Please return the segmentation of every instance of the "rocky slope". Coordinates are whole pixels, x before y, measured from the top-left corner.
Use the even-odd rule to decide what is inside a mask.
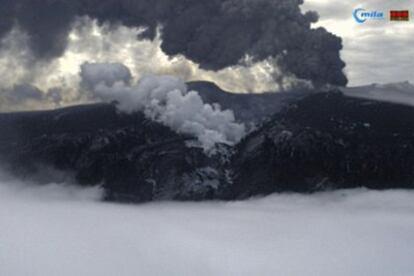
[[[0,137],[0,155],[7,168],[19,176],[40,179],[45,182],[54,181],[62,181],[60,172],[66,172],[74,178],[75,182],[81,185],[102,185],[106,192],[106,199],[120,201],[144,201],[166,199],[203,199],[212,197],[212,192],[219,184],[222,175],[221,166],[214,164],[222,162],[217,156],[206,156],[201,149],[187,146],[194,138],[177,134],[166,127],[147,119],[141,114],[127,115],[119,114],[113,105],[89,105],[52,111],[0,115],[0,127],[2,131]]]
[[[232,168],[234,172],[234,186],[228,191],[229,197],[246,197],[258,194],[268,194],[274,192],[310,192],[329,189],[364,187],[376,189],[403,188],[414,188],[414,107],[347,97],[338,92],[311,95],[291,106],[285,111],[278,114],[256,131],[248,136],[238,145],[232,158]]]
[[[397,188],[414,188],[414,108],[398,104],[348,97],[337,91],[296,96],[266,96],[265,104],[260,111],[263,96],[253,97],[226,94],[218,90],[207,96],[208,87],[204,82],[202,95],[205,101],[219,101],[225,107],[241,105],[234,110],[240,120],[258,118],[260,113],[270,114],[273,105],[275,114],[258,127],[233,148],[221,144],[217,155],[208,156],[199,148],[189,146],[195,138],[178,134],[166,127],[147,119],[140,113],[131,115],[119,114],[114,106],[100,104],[74,107],[51,111],[7,114],[0,114],[0,156],[7,169],[22,177],[32,177],[40,175],[43,181],[60,181],[52,171],[64,172],[65,176],[71,175],[78,185],[103,185],[108,200],[135,202],[170,199],[179,200],[234,199],[279,192],[311,192],[329,189],[364,187],[376,189]],[[246,115],[250,104],[259,110],[255,115]],[[240,103],[246,104],[245,110]]]

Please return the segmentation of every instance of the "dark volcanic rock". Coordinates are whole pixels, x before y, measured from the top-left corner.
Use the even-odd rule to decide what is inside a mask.
[[[128,115],[118,114],[113,105],[90,105],[52,111],[8,114],[0,115],[0,127],[3,131],[0,140],[0,148],[1,156],[10,169],[17,175],[30,177],[46,167],[73,173],[78,184],[86,186],[91,185],[102,185],[106,192],[106,199],[120,201],[144,201],[164,199],[203,199],[212,198],[220,180],[220,175],[224,175],[219,164],[222,159],[206,156],[200,148],[189,147],[185,144],[194,138],[180,135],[160,124],[147,119],[141,114]]]
[[[223,109],[229,109],[233,111],[237,120],[245,123],[248,125],[261,123],[266,119],[270,118],[274,113],[279,112],[290,104],[302,98],[308,94],[307,91],[303,90],[275,93],[238,93],[232,93],[221,90],[218,86],[213,83],[204,81],[187,82],[188,89],[197,91],[205,103],[219,103]]]
[[[259,194],[268,194],[274,192],[310,192],[329,189],[363,187],[377,189],[400,188],[414,188],[414,111],[412,107],[346,97],[339,93],[332,92],[312,95],[296,103],[285,111],[275,115],[272,119],[246,138],[238,145],[233,158],[234,185],[227,192],[227,197],[247,197]]]
[[[108,200],[135,202],[170,199],[179,200],[232,199],[281,192],[301,192],[306,193],[329,189],[363,187],[376,189],[399,188],[414,188],[414,107],[347,97],[334,91],[329,93],[310,94],[304,98],[300,97],[288,106],[284,103],[277,113],[242,140],[239,144],[232,148],[220,145],[219,153],[209,157],[199,148],[187,146],[194,138],[176,133],[163,125],[145,118],[143,114],[138,113],[131,115],[119,114],[113,105],[87,105],[52,111],[5,114],[0,114],[0,155],[9,170],[22,177],[32,177],[47,167],[73,175],[79,186],[102,185]],[[225,107],[230,104],[227,99],[222,102]]]

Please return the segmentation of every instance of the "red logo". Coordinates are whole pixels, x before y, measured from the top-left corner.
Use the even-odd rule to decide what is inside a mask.
[[[407,10],[391,10],[390,13],[390,20],[393,21],[409,21],[409,11]]]

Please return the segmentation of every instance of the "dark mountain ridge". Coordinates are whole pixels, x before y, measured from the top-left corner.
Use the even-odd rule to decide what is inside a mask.
[[[218,145],[219,149],[215,155],[206,155],[202,149],[188,145],[196,138],[177,133],[159,123],[150,120],[140,113],[129,115],[119,113],[113,104],[98,104],[79,106],[49,111],[0,114],[0,158],[7,169],[18,176],[31,178],[47,167],[73,176],[76,183],[83,186],[100,185],[104,188],[107,200],[134,202],[157,200],[182,200],[235,199],[278,192],[297,192],[306,193],[331,189],[362,187],[377,189],[402,188],[414,188],[414,107],[399,104],[349,97],[338,91],[307,94],[297,93],[290,95],[230,95],[216,87],[203,83],[189,83],[190,89],[199,90],[205,102],[218,102],[225,108],[233,107],[237,118],[246,122],[265,114],[256,128],[234,147]],[[257,114],[245,115],[253,109],[258,109]],[[270,117],[272,104],[275,109]]]
[[[214,83],[203,81],[187,82],[188,89],[197,91],[205,103],[219,103],[223,109],[229,109],[234,112],[236,119],[247,124],[258,124],[269,118],[275,113],[280,111],[291,103],[310,94],[309,90],[302,89],[292,90],[288,92],[281,92],[275,93],[271,92],[263,93],[232,93],[222,90]]]

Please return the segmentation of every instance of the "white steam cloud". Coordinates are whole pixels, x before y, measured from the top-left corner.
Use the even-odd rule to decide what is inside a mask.
[[[381,192],[362,190],[332,192],[313,195],[278,195],[243,202],[177,203],[155,203],[144,205],[120,205],[97,202],[98,191],[70,188],[59,188],[55,185],[35,188],[28,183],[1,178],[0,186],[0,275],[14,276],[27,275],[37,276],[52,275],[124,276],[129,275],[223,275],[230,276],[257,275],[326,276],[373,275],[377,276],[402,275],[414,275],[414,240],[412,236],[414,229],[414,193],[406,191],[391,191]]]
[[[116,101],[118,109],[123,112],[129,113],[141,111],[149,118],[165,125],[180,133],[194,135],[206,152],[213,153],[216,144],[220,143],[230,145],[234,145],[244,136],[246,131],[244,125],[235,121],[234,113],[229,110],[222,110],[218,104],[211,105],[203,102],[197,91],[188,91],[185,82],[181,79],[171,76],[145,75],[137,84],[129,84],[130,77],[128,68],[120,64],[90,64],[86,63],[81,66],[81,77],[86,89],[90,89],[99,98],[107,102]]]

